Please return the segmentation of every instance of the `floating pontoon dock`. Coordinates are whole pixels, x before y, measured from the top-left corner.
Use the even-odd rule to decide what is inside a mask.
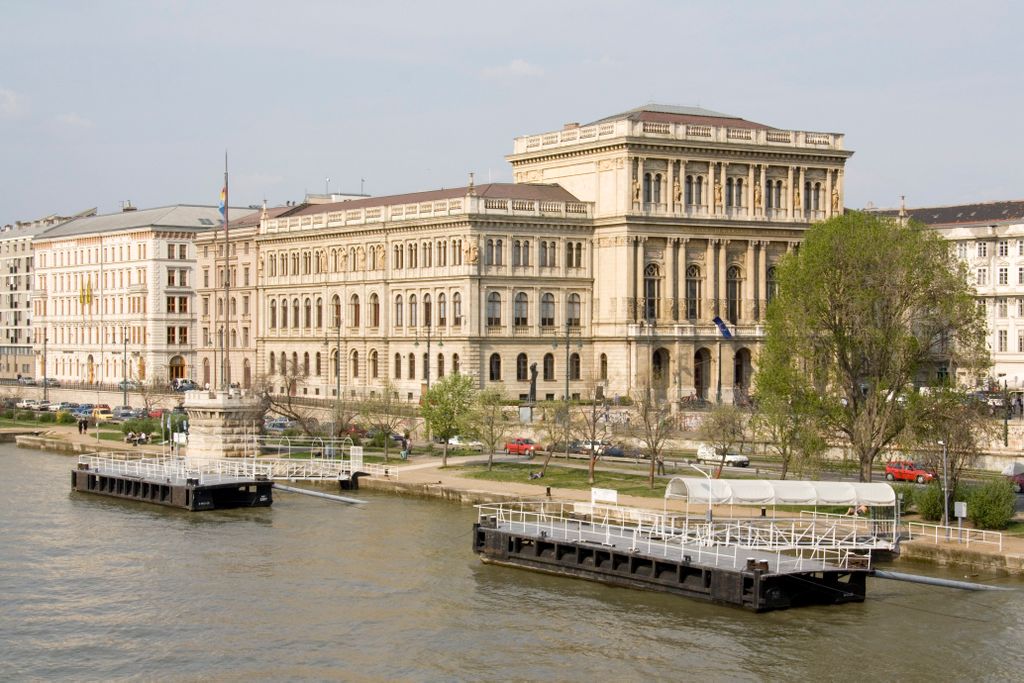
[[[892,550],[895,544],[895,495],[888,484],[850,484],[834,482],[787,482],[675,478],[666,490],[666,499],[680,498],[687,502],[689,513],[668,513],[624,507],[594,499],[589,503],[534,501],[479,505],[479,520],[474,526],[474,549],[485,563],[501,564],[628,587],[655,590],[745,607],[759,612],[814,604],[834,604],[863,601],[873,550]],[[818,506],[848,505],[852,511],[868,509],[870,516],[819,513]],[[785,518],[776,515],[778,505],[809,507],[803,514],[786,512]],[[732,510],[727,518],[713,519],[725,504]]]

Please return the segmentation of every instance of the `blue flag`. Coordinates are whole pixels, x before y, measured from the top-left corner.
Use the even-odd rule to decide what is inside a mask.
[[[720,317],[717,316],[713,318],[713,321],[717,326],[725,339],[731,339],[733,335],[728,328],[726,324]]]

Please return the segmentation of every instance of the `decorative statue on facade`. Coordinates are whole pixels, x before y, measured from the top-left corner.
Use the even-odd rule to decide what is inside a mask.
[[[674,200],[676,204],[682,204],[682,191],[680,183],[678,178],[674,180],[673,187],[673,194]]]
[[[760,208],[762,203],[762,191],[759,182],[755,182],[754,189],[754,204],[755,208]]]
[[[477,264],[479,259],[479,249],[477,245],[474,244],[469,247],[469,260],[468,258],[470,264]]]
[[[633,201],[638,203],[640,200],[640,195],[641,189],[640,184],[635,178],[632,183]]]
[[[346,250],[342,248],[341,253],[341,271],[345,273],[348,269],[348,254]]]
[[[363,247],[357,247],[357,264],[355,270],[361,271],[365,269],[365,253]]]
[[[840,209],[840,197],[839,192],[837,187],[833,186],[832,190],[831,199],[832,213],[838,213]]]
[[[795,210],[801,208],[801,200],[799,188],[798,186],[794,186],[793,197],[793,209]]]
[[[722,206],[722,189],[721,184],[716,177],[714,185],[714,200],[715,206]]]
[[[536,386],[538,373],[536,361],[530,365],[530,378],[529,401],[531,403],[536,403]]]

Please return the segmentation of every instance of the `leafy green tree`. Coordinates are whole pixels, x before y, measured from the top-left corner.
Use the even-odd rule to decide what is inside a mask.
[[[359,412],[365,423],[373,428],[383,435],[384,458],[386,463],[389,459],[389,449],[392,442],[391,434],[397,431],[405,422],[409,412],[399,398],[396,389],[391,381],[386,381],[380,393],[367,398],[359,404]]]
[[[938,382],[940,365],[951,374],[958,368],[976,374],[988,364],[984,322],[968,283],[966,266],[954,257],[949,244],[933,232],[913,223],[905,226],[894,220],[864,212],[851,212],[812,226],[799,249],[783,259],[777,270],[778,291],[768,308],[766,341],[755,380],[760,397],[775,396],[821,421],[825,433],[845,436],[858,460],[861,481],[871,481],[871,467],[878,455],[897,440],[915,416],[908,409],[915,382]],[[782,371],[789,365],[799,372]]]
[[[504,411],[505,394],[497,388],[488,388],[479,392],[476,397],[476,404],[472,417],[472,424],[469,433],[479,439],[486,446],[488,453],[488,471],[493,468],[493,455],[499,444],[503,442],[511,429],[512,423]]]
[[[420,412],[426,423],[429,431],[442,440],[443,444],[442,459],[442,467],[447,467],[448,440],[462,432],[470,431],[472,409],[475,402],[475,391],[472,378],[467,375],[453,373],[433,384],[423,397]]]
[[[799,371],[792,365],[777,364],[761,370],[759,377],[758,390],[755,394],[757,409],[751,420],[752,429],[780,459],[781,467],[780,479],[786,479],[791,467],[797,471],[797,476],[802,476],[827,447],[821,422],[808,404],[810,397],[800,392],[801,383],[797,382],[790,375]],[[791,384],[795,389],[791,392],[772,390]]]

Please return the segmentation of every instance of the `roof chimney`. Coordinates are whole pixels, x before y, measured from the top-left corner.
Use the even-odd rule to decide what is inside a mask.
[[[563,130],[571,130],[579,128],[580,124],[577,122],[569,122],[564,124]]]
[[[138,209],[132,205],[130,200],[126,200],[121,203],[121,208],[122,212],[128,212],[135,211]]]

